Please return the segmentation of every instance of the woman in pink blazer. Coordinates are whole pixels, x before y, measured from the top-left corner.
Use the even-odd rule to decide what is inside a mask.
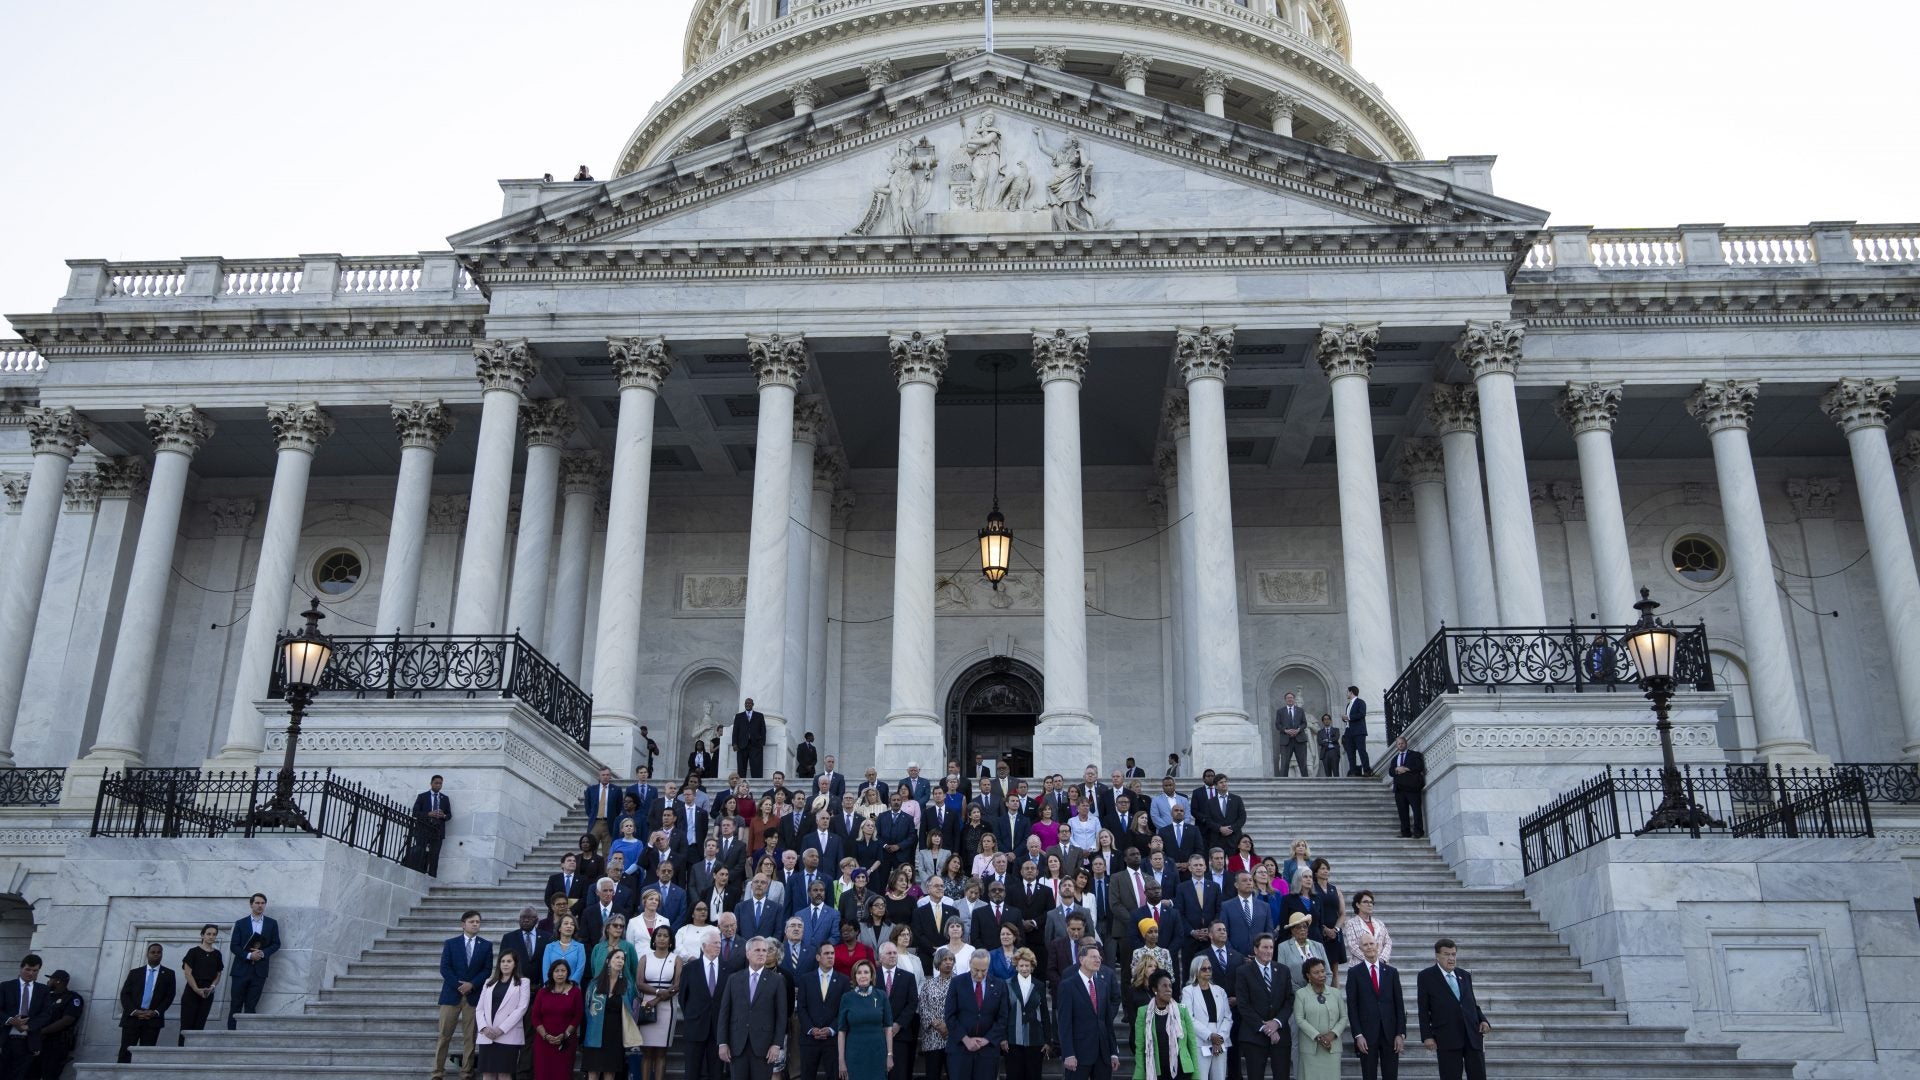
[[[510,951],[502,950],[497,959],[494,972],[482,987],[475,1015],[477,1071],[489,1080],[511,1080],[517,1070],[519,1057],[525,1042],[524,1022],[530,1001],[531,984],[518,970],[518,956]]]

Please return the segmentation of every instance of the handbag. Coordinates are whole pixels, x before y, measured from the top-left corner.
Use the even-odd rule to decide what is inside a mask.
[[[655,1023],[658,1018],[658,1010],[655,1004],[645,1004],[637,1007],[636,1012],[639,1023],[643,1026]]]

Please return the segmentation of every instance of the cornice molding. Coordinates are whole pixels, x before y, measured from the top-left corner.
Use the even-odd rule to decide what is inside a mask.
[[[1697,282],[1684,290],[1675,290],[1671,281],[1638,280],[1632,274],[1591,292],[1544,283],[1515,281],[1511,313],[1533,329],[1609,329],[1660,326],[1737,326],[1907,322],[1920,321],[1920,291],[1913,290],[1911,279],[1874,278],[1868,281],[1809,278],[1791,282],[1764,279]]]
[[[465,352],[482,336],[487,305],[451,304],[436,310],[382,311],[369,309],[313,310],[165,309],[150,311],[59,313],[15,317],[13,321],[23,337],[50,360],[112,355],[197,354],[447,350]]]

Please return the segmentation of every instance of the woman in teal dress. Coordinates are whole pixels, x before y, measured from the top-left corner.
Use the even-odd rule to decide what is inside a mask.
[[[883,1076],[893,1067],[891,1031],[893,1018],[887,997],[876,988],[874,963],[862,958],[854,964],[851,973],[854,987],[842,997],[838,1022],[839,1077],[868,1079]]]

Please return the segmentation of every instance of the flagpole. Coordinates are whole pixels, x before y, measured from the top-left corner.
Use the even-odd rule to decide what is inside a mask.
[[[985,51],[989,53],[994,52],[994,0],[984,0],[985,18]]]

